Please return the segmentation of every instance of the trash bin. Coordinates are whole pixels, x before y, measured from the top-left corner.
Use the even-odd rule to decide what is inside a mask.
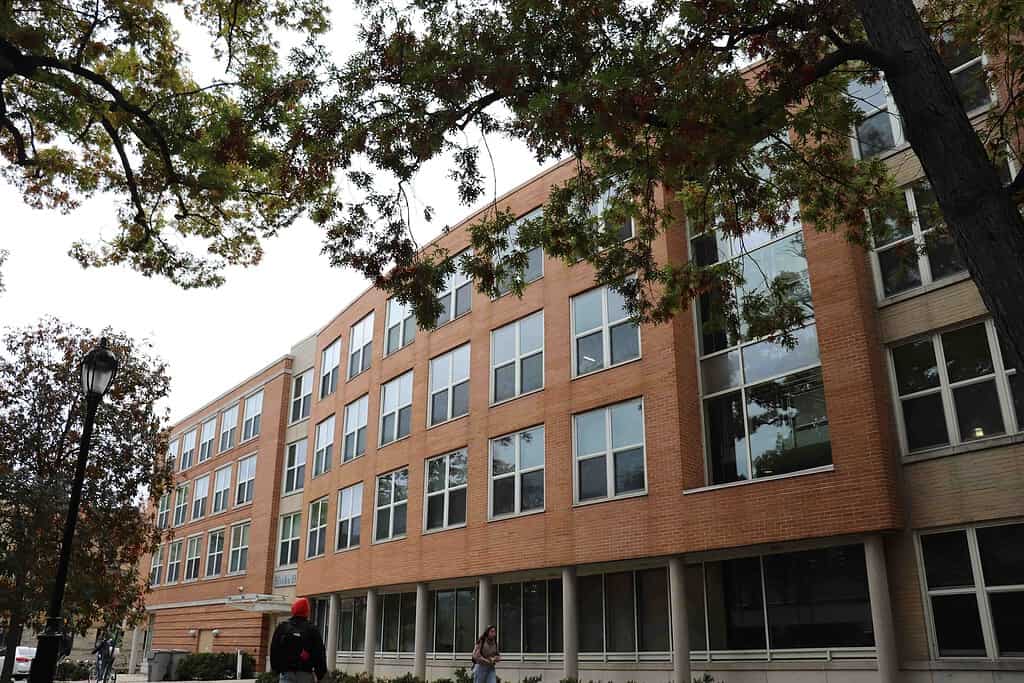
[[[147,676],[147,680],[151,682],[160,682],[168,679],[166,677],[169,671],[172,653],[168,651],[154,650],[149,654],[147,661],[148,667]]]

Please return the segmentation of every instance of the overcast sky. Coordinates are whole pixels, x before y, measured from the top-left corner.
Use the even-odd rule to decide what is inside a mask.
[[[321,232],[305,219],[265,244],[265,256],[259,267],[229,270],[226,284],[218,289],[184,291],[161,279],[148,279],[126,268],[82,269],[66,252],[77,239],[98,239],[115,225],[115,201],[110,197],[96,197],[69,215],[31,209],[24,204],[18,192],[0,181],[0,248],[11,252],[2,272],[7,291],[0,295],[0,326],[22,326],[48,315],[97,330],[109,326],[152,341],[156,352],[168,362],[173,382],[168,404],[173,420],[182,417],[290,350],[291,345],[319,329],[368,285],[355,271],[331,268],[321,252]],[[417,198],[427,198],[438,213],[432,223],[417,226],[416,235],[421,243],[468,215],[473,209],[458,205],[457,195],[441,164],[436,164],[417,177],[413,190]],[[498,193],[506,192],[542,169],[520,142],[490,138],[489,142],[496,161]],[[352,22],[346,6],[335,18],[337,45],[351,45]],[[194,53],[203,49],[198,36],[186,36],[184,41]]]

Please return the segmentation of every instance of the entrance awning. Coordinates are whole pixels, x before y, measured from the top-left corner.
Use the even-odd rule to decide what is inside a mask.
[[[225,604],[245,611],[267,613],[290,613],[292,600],[285,596],[269,594],[257,594],[253,593],[234,596],[228,596],[225,600]]]

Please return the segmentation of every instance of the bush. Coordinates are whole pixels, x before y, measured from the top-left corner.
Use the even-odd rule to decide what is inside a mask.
[[[218,653],[196,653],[185,656],[178,665],[175,673],[177,680],[188,681],[194,680],[198,681],[234,679],[236,672],[236,654],[227,652]],[[242,653],[242,678],[254,678],[254,658],[247,653]]]
[[[472,683],[473,678],[471,674],[469,673],[465,667],[459,667],[454,671],[455,683]]]
[[[268,671],[259,673],[256,677],[256,683],[278,683],[279,679],[279,675],[273,672]]]
[[[88,679],[92,668],[92,663],[87,660],[73,660],[65,658],[59,662],[56,670],[55,679],[65,681],[80,681]]]
[[[536,676],[528,676],[522,679],[522,683],[541,683],[543,677],[538,675]]]

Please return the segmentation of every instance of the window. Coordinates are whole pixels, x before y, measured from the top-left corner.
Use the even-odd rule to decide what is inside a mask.
[[[368,393],[345,406],[345,430],[343,444],[343,462],[347,462],[357,457],[364,455],[366,450],[366,440],[368,409]]]
[[[544,477],[545,459],[544,426],[542,425],[511,434],[505,435],[490,440],[490,493],[491,517],[499,517],[543,510],[544,506]]]
[[[544,338],[544,322],[543,311],[539,311],[531,315],[492,331],[491,336],[491,402],[496,403],[543,388],[544,382],[543,354]]]
[[[341,339],[337,339],[322,351],[320,385],[320,392],[319,397],[322,399],[329,395],[333,394],[337,387],[338,382],[340,359]]]
[[[332,457],[335,421],[332,415],[316,425],[316,447],[312,474],[313,478],[319,476],[330,470],[332,461]]]
[[[339,491],[339,499],[336,540],[336,550],[340,550],[357,547],[360,541],[361,514],[362,504],[363,485],[361,482]]]
[[[199,578],[200,571],[201,543],[202,537],[198,535],[187,538],[187,546],[184,581],[193,581]]]
[[[176,489],[175,494],[174,527],[183,525],[187,520],[189,497],[189,483],[180,484]]]
[[[475,588],[459,588],[457,589],[433,591],[430,596],[434,616],[433,631],[433,653],[464,654],[472,653],[477,634],[477,593]]]
[[[228,510],[231,481],[231,466],[229,465],[216,471],[214,477],[214,495],[211,513],[215,514],[223,511]]]
[[[826,650],[874,646],[874,639],[863,545],[851,545],[706,563],[686,568],[692,651],[707,651],[724,653],[717,658],[726,659],[728,651],[742,651],[736,657],[749,657],[755,653],[768,657],[781,650],[819,650],[822,658],[827,657]]]
[[[871,221],[883,223],[874,227],[874,259],[880,298],[886,298],[964,271],[966,267],[961,258],[951,237],[945,230],[935,197],[927,181],[921,181],[903,189],[903,201],[912,218],[909,224],[903,225],[894,217],[875,212]]]
[[[578,580],[580,622],[579,629],[580,653],[628,653],[669,651],[668,579],[665,568],[655,568],[650,570],[620,572],[597,575],[581,576]]]
[[[992,100],[991,93],[984,69],[984,59],[981,51],[977,45],[966,45],[955,43],[948,34],[945,40],[938,45],[939,52],[949,70],[965,111],[969,113],[977,109],[988,106]]]
[[[156,586],[160,584],[162,575],[164,546],[159,544],[154,552],[151,559],[150,582],[150,586]]]
[[[396,298],[392,298],[387,301],[386,318],[385,355],[389,355],[406,346],[414,340],[416,332],[416,324],[411,305],[399,302]]]
[[[238,475],[236,487],[236,497],[235,504],[236,506],[251,502],[254,494],[254,482],[256,470],[257,458],[256,454],[242,459],[238,464]]]
[[[178,581],[181,577],[182,550],[183,542],[179,540],[170,544],[167,560],[167,564],[166,583],[170,584]]]
[[[231,527],[231,548],[229,562],[229,573],[235,573],[246,571],[248,553],[250,522],[245,522]]]
[[[1016,383],[1016,371],[1005,368],[993,323],[989,320],[931,335],[896,346],[891,349],[893,381],[898,397],[899,425],[904,452],[913,453],[933,448],[973,441],[1020,430],[1019,411],[1014,407],[1020,405],[1021,389]]]
[[[614,235],[618,241],[625,241],[635,237],[635,227],[633,217],[620,215],[604,217],[605,212],[610,210],[613,196],[619,193],[620,189],[614,186],[604,191],[597,201],[589,207],[590,216],[597,219],[597,224],[606,235]],[[621,202],[616,209],[616,213],[622,212],[622,207]],[[623,198],[623,200],[629,202],[628,198]]]
[[[402,469],[378,476],[375,507],[375,541],[382,541],[404,537],[406,532],[407,510],[408,480],[408,468]]]
[[[376,652],[381,653],[413,653],[415,649],[416,593],[391,593],[379,595],[378,600],[378,613],[380,617],[380,630],[377,635]]]
[[[438,294],[439,304],[442,310],[437,319],[436,325],[439,326],[471,311],[472,287],[472,280],[462,269],[458,263],[460,254],[453,258],[455,266],[453,272],[446,279],[444,287]]]
[[[280,519],[279,546],[277,566],[282,567],[297,565],[299,558],[299,550],[301,531],[301,513],[297,512],[292,514],[282,515]]]
[[[573,357],[574,376],[581,376],[608,367],[612,367],[640,357],[640,339],[639,328],[630,318],[626,310],[624,298],[612,288],[606,286],[593,289],[572,297]]]
[[[293,383],[291,403],[290,422],[294,423],[309,417],[311,409],[313,369],[309,369],[294,378]]]
[[[311,609],[310,622],[317,627],[319,632],[321,641],[326,642],[327,638],[329,606],[329,599],[323,598],[313,598],[310,602]]]
[[[219,449],[220,453],[233,448],[236,443],[238,414],[239,412],[239,405],[235,404],[223,412],[221,416],[221,427]]]
[[[184,471],[191,467],[194,463],[196,442],[197,430],[193,429],[184,435],[182,451],[180,463],[180,470]]]
[[[410,370],[402,375],[386,383],[383,387],[381,393],[381,412],[380,443],[381,447],[409,435],[411,426],[411,413],[413,378],[413,371]]]
[[[246,398],[244,405],[244,417],[242,437],[242,442],[255,437],[260,433],[260,424],[263,400],[263,390],[260,391]]]
[[[561,584],[559,580],[543,580],[497,585],[497,617],[495,621],[503,654],[514,657],[516,653],[541,654],[561,652],[561,609]]]
[[[288,494],[303,490],[308,440],[304,438],[290,444],[286,448],[286,454],[284,484],[284,493]]]
[[[224,550],[225,533],[223,529],[209,531],[208,537],[205,576],[207,578],[219,576],[221,572]]]
[[[177,465],[177,460],[179,452],[180,442],[179,438],[174,438],[169,442],[168,447],[167,460],[170,466],[171,471],[174,471]]]
[[[574,431],[574,468],[575,498],[578,503],[646,492],[644,423],[642,398],[629,401],[575,415],[573,419]]]
[[[363,653],[365,641],[366,597],[355,598],[344,598],[340,600],[339,609],[339,638],[338,649],[343,652],[350,653]]]
[[[170,493],[168,492],[161,496],[158,503],[157,522],[157,529],[165,529],[168,525],[170,517]]]
[[[921,533],[920,544],[934,652],[939,657],[973,657],[996,658],[1024,656],[1024,588],[1024,523],[972,527],[950,531]]]
[[[216,418],[212,418],[202,424],[202,432],[198,459],[200,463],[206,461],[213,455],[213,451],[216,429]]]
[[[357,323],[351,327],[350,337],[348,377],[350,379],[370,368],[372,357],[372,349],[374,314],[371,312]]]
[[[430,459],[426,464],[426,502],[424,514],[426,531],[435,530],[465,525],[466,519],[467,495],[467,454],[465,448],[448,454]]]
[[[520,227],[524,222],[540,218],[543,210],[541,206],[521,217],[510,225],[506,234],[507,243],[506,247],[496,252],[493,259],[495,265],[507,270],[496,284],[499,297],[511,291],[515,282],[524,285],[543,277],[543,251],[540,246],[534,247],[526,252],[526,263],[521,272],[512,267],[511,263],[502,263],[520,251],[519,238]]]
[[[328,501],[325,497],[311,503],[309,507],[309,522],[307,546],[307,559],[321,556],[325,553],[328,512]]]
[[[430,400],[428,406],[428,424],[435,425],[468,413],[469,401],[470,344],[464,344],[456,349],[430,360]]]
[[[193,490],[192,513],[192,520],[201,519],[206,513],[206,509],[209,493],[210,475],[205,475],[194,481]]]

